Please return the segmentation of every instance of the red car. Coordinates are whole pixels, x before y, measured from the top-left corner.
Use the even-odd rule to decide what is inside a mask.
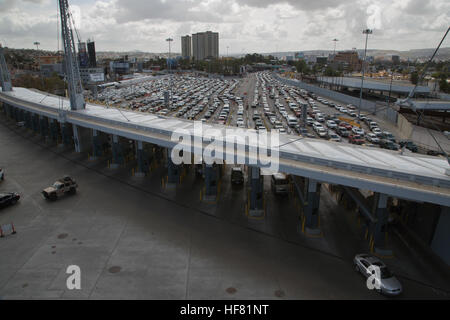
[[[345,122],[342,122],[338,125],[343,127],[345,128],[349,131],[351,131],[353,127],[353,126]]]
[[[361,145],[365,142],[364,138],[359,135],[355,135],[353,134],[349,136],[349,139],[348,137],[350,143],[354,144]]]

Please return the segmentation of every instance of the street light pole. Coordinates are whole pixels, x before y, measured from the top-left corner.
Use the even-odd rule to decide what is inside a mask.
[[[360,121],[361,110],[362,96],[363,86],[365,73],[366,55],[367,49],[368,35],[373,33],[374,32],[370,29],[366,29],[362,31],[364,32],[362,33],[366,35],[365,45],[364,56],[362,68],[362,75],[361,82],[360,95],[358,113],[358,124]]]
[[[168,105],[170,111],[170,107],[172,98],[172,80],[171,63],[171,42],[174,40],[170,37],[165,40],[169,43],[169,55],[168,59],[169,75],[169,100]]]
[[[334,50],[333,55],[335,55],[336,49],[337,40],[338,42],[339,40],[335,38],[334,40],[333,38],[334,44]]]

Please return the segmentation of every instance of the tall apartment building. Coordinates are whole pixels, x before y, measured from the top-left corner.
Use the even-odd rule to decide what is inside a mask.
[[[339,52],[335,55],[333,59],[333,63],[337,65],[339,64],[343,65],[344,68],[351,71],[360,71],[362,68],[362,60],[360,59],[356,50],[351,50],[353,51],[343,51]]]
[[[206,32],[197,33],[192,35],[192,51],[194,60],[217,59],[219,58],[219,33],[215,32],[208,31]]]
[[[181,39],[182,57],[185,59],[190,59],[192,56],[192,47],[191,36],[187,35],[186,36],[182,36]]]
[[[89,67],[94,68],[98,67],[97,66],[96,57],[96,52],[95,45],[94,41],[92,41],[88,40],[87,44],[88,54],[89,63]]]

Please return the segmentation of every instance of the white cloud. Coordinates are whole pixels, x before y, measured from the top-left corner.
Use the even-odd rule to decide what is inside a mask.
[[[83,39],[95,38],[97,50],[115,50],[119,51],[138,50],[156,52],[167,51],[167,43],[163,40],[170,36],[176,39],[173,50],[180,51],[179,36],[207,30],[219,31],[220,35],[220,51],[226,53],[226,46],[230,47],[230,53],[284,51],[318,49],[332,49],[334,44],[331,39],[338,38],[338,49],[361,48],[364,44],[363,29],[369,27],[375,29],[369,40],[369,48],[408,50],[414,48],[435,47],[448,26],[450,19],[450,3],[446,0],[437,0],[426,2],[415,0],[299,0],[270,1],[266,0],[99,0],[74,0],[68,2],[80,8],[80,19],[79,30]],[[48,0],[0,0],[0,40],[12,47],[33,47],[33,41],[40,41],[42,47],[48,49],[56,49],[57,37],[56,2]]]

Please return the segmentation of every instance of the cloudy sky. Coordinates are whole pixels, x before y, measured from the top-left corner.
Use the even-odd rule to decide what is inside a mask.
[[[314,50],[332,50],[334,45],[332,39],[338,38],[337,49],[364,48],[363,29],[368,27],[375,30],[369,41],[369,48],[403,50],[436,47],[450,23],[450,0],[223,0],[69,0],[82,40],[90,38],[96,41],[97,50],[167,52],[168,46],[165,40],[169,36],[175,39],[172,51],[181,52],[180,36],[208,30],[219,32],[220,53],[225,55],[228,45],[230,54],[235,53]],[[44,49],[57,50],[57,0],[0,0],[0,42],[10,47],[21,48],[32,48],[35,41],[39,41]],[[450,46],[448,38],[442,46]]]

